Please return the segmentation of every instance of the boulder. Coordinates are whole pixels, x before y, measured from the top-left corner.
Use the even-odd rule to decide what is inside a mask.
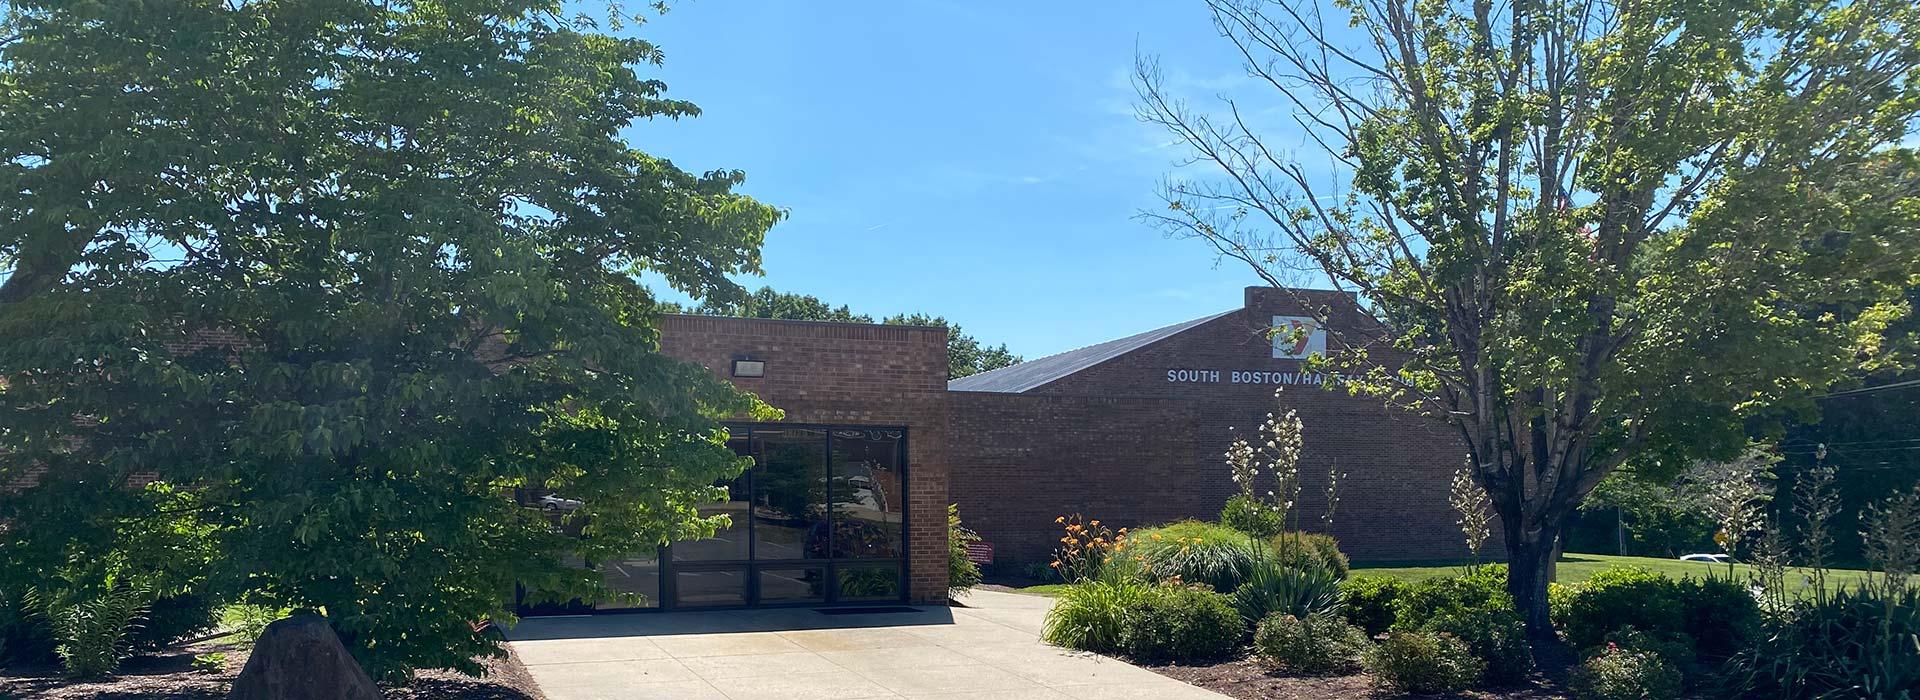
[[[349,653],[325,619],[319,615],[303,614],[279,620],[269,624],[256,643],[247,662],[228,695],[228,700],[379,700],[381,694],[374,682]]]

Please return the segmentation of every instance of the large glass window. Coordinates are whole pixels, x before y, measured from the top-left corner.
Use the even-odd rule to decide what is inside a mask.
[[[701,516],[727,516],[728,522],[711,537],[599,561],[578,563],[601,571],[610,587],[638,597],[600,605],[600,609],[726,607],[759,604],[812,604],[865,601],[898,601],[904,593],[906,498],[905,429],[762,424],[730,427],[729,445],[737,455],[752,458],[752,467],[718,484],[725,498],[699,506]],[[526,491],[516,495],[523,505],[543,511],[558,531],[580,536],[584,518],[576,517],[583,504],[559,494]]]
[[[769,430],[751,430],[757,454],[753,474],[754,559],[764,561],[827,558],[827,432],[819,429],[791,429]]]
[[[598,566],[610,588],[618,592],[632,595],[637,597],[601,605],[602,608],[639,609],[660,607],[661,563],[656,549],[648,549],[643,552],[600,562]]]
[[[837,558],[899,558],[901,553],[905,490],[899,463],[901,432],[894,430],[834,429],[833,433],[831,490],[835,532],[832,557]]]
[[[700,506],[699,512],[701,516],[728,515],[729,523],[717,531],[713,537],[695,541],[678,543],[672,547],[674,561],[729,561],[746,559],[750,552],[748,485],[748,477],[743,475],[720,485],[727,489],[727,500]]]
[[[736,606],[747,603],[747,579],[745,569],[728,569],[724,570],[699,570],[678,572],[675,577],[675,607]]]

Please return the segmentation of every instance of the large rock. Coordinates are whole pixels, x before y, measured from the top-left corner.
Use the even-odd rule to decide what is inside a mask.
[[[324,618],[306,613],[279,620],[270,624],[255,644],[249,659],[227,696],[229,700],[379,700],[381,694],[374,682],[351,656]]]

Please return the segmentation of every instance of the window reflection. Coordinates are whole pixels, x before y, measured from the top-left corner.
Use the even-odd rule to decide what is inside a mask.
[[[598,566],[609,586],[617,592],[639,595],[638,599],[619,600],[600,607],[604,609],[630,609],[655,608],[660,605],[660,563],[656,549],[601,562]]]
[[[733,479],[719,484],[727,489],[727,500],[701,506],[698,511],[702,517],[723,514],[730,516],[729,524],[717,531],[713,537],[701,540],[677,543],[672,548],[674,561],[714,561],[745,560],[749,554],[749,525],[748,476],[743,474]],[[751,454],[746,435],[729,439],[729,445],[738,454],[746,456]]]
[[[821,558],[827,555],[826,510],[827,462],[825,430],[787,429],[783,430],[756,430],[752,432],[758,453],[754,476],[755,560],[787,560]]]
[[[838,593],[840,601],[892,600],[901,597],[899,566],[895,564],[838,566]]]
[[[836,558],[897,558],[901,556],[904,490],[899,464],[901,435],[899,431],[837,429],[833,434],[832,459],[833,470],[832,485],[833,509],[836,521],[832,556]]]
[[[675,574],[675,606],[680,607],[743,605],[746,601],[746,574],[744,570],[716,570],[712,571],[682,571]]]
[[[823,567],[808,567],[786,568],[763,567],[759,569],[759,598],[761,603],[789,603],[824,602],[826,595],[827,578]]]

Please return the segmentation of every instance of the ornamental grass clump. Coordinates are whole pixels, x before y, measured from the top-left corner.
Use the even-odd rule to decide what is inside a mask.
[[[1041,637],[1044,642],[1057,646],[1101,653],[1119,651],[1127,612],[1145,601],[1154,591],[1153,585],[1139,578],[1122,576],[1110,576],[1105,579],[1084,581],[1067,586],[1061,590],[1054,605],[1045,615]]]
[[[1253,565],[1255,541],[1246,534],[1225,526],[1190,520],[1139,531],[1129,538],[1129,545],[1153,577],[1160,581],[1205,584],[1222,593],[1231,592],[1238,587]]]

